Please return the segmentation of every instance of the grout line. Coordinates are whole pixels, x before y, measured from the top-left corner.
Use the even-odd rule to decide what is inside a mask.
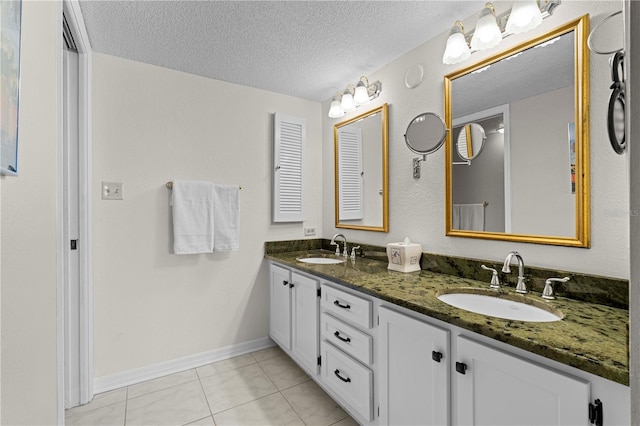
[[[200,380],[199,378],[194,378],[196,379],[189,380],[185,382],[175,384],[162,388],[147,392],[130,398],[128,396],[127,400],[131,399],[135,399],[155,393],[169,389],[188,384]],[[128,391],[127,389],[127,393],[128,395]]]
[[[282,397],[289,406],[301,421],[304,425],[308,425],[307,424],[302,417],[300,413],[299,414],[291,404],[284,394],[281,393],[283,392],[279,392]]]
[[[210,404],[208,400],[207,394],[202,383],[202,381],[201,379],[197,380],[199,381],[200,385],[205,397],[207,404],[212,420],[214,423],[215,425],[215,420],[213,420],[213,413]]]

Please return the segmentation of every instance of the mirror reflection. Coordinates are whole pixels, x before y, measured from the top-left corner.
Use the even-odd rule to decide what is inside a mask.
[[[447,235],[508,240],[583,247],[589,246],[588,102],[583,98],[588,92],[588,53],[586,47],[585,16],[548,33],[445,77],[445,105],[447,125],[453,130],[446,146],[447,166]],[[481,148],[476,149],[473,122],[484,128],[486,139]]]
[[[335,186],[335,216],[336,227],[384,232],[388,232],[388,104],[384,105],[334,126]]]
[[[465,161],[471,160],[479,155],[483,148],[486,138],[485,130],[479,123],[469,123],[459,128],[456,140],[456,147],[458,156]]]

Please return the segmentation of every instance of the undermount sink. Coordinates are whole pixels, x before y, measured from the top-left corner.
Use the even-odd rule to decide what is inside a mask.
[[[327,255],[309,254],[311,255],[301,256],[296,258],[296,260],[303,263],[316,264],[325,264],[323,265],[332,264],[340,264],[345,262],[345,259],[338,258],[334,255]]]
[[[439,300],[452,306],[479,314],[506,319],[529,322],[551,322],[558,321],[564,318],[564,314],[558,310],[548,305],[543,301],[538,301],[522,295],[511,293],[498,292],[494,290],[473,289],[450,289],[439,292],[437,296]]]

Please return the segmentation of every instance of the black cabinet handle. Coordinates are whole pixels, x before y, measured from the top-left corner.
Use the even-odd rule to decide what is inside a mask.
[[[437,362],[439,363],[443,357],[443,354],[440,352],[436,351],[432,351],[432,359]]]
[[[346,383],[352,382],[351,381],[351,379],[347,377],[348,378],[345,378],[340,375],[340,372],[337,368],[334,372],[335,375],[342,381]]]
[[[346,304],[347,305],[343,305],[337,300],[335,300],[333,304],[341,308],[346,309],[350,309],[350,305]]]
[[[285,280],[283,280],[283,285],[285,286],[289,285],[289,282]]]
[[[294,283],[290,283],[289,286],[289,288],[293,288],[294,287]]]
[[[339,331],[335,331],[334,336],[340,340],[347,343],[351,342],[351,339],[349,337],[345,338],[341,337],[340,333]]]
[[[466,374],[467,366],[465,363],[457,362],[456,363],[456,371],[461,374]]]

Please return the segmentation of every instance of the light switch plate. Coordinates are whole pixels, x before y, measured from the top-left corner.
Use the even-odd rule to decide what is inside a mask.
[[[123,184],[120,182],[102,182],[102,200],[123,200],[122,192],[122,188]]]

